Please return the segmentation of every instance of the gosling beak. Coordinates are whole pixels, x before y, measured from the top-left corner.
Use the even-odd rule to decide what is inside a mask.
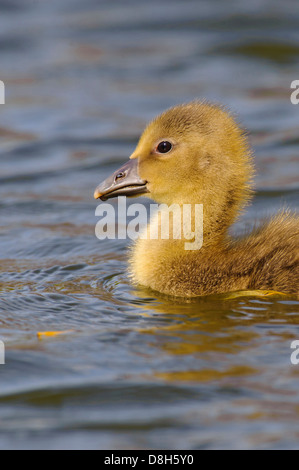
[[[110,176],[108,178],[98,185],[94,193],[94,198],[96,199],[100,198],[103,202],[104,201],[110,198],[116,197],[121,195],[126,196],[131,196],[143,194],[149,192],[146,186],[147,182],[139,177],[138,172],[138,161],[139,160],[135,159],[130,160],[117,170]]]

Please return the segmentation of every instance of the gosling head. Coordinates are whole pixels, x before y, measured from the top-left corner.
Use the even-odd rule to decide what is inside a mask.
[[[244,134],[227,111],[216,105],[196,101],[171,108],[160,115],[149,124],[143,133],[134,152],[130,157],[130,161],[97,187],[94,197],[104,199],[120,195],[134,196],[138,194],[148,196],[158,202],[169,204],[187,204],[202,203],[209,216],[219,221],[219,214],[225,210],[228,218],[233,219],[250,197],[250,184],[252,173],[251,154]]]

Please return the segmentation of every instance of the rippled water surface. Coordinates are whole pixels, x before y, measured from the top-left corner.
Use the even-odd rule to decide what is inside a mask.
[[[198,97],[228,104],[248,130],[257,161],[256,196],[251,207],[236,226],[243,229],[284,205],[297,208],[299,188],[299,107],[290,103],[290,83],[299,77],[299,8],[295,1],[270,2],[204,1],[80,1],[4,0],[0,2],[1,79],[6,84],[6,105],[0,105],[0,338],[6,344],[6,364],[0,366],[0,448],[96,448],[125,449],[154,448],[186,449],[209,448],[298,448],[299,428],[299,367],[290,363],[290,341],[299,338],[299,302],[291,297],[208,297],[189,302],[177,301],[140,289],[132,288],[126,274],[126,252],[129,240],[98,241],[94,235],[96,202],[92,199],[95,186],[129,157],[146,122],[166,107]],[[36,336],[42,331],[65,331],[56,337]]]

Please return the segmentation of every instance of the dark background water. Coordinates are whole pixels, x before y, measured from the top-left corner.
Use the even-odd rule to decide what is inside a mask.
[[[95,186],[129,157],[146,122],[166,107],[198,97],[227,104],[248,130],[257,161],[256,198],[237,226],[243,228],[286,204],[295,210],[299,192],[299,107],[290,103],[290,83],[299,78],[299,10],[297,0],[278,1],[153,1],[1,0],[0,5],[0,78],[6,84],[6,104],[0,106],[0,338],[6,344],[6,364],[0,366],[0,448],[100,448],[121,449],[274,448],[298,448],[299,429],[298,368],[290,363],[290,341],[299,338],[299,302],[289,297],[279,298],[241,297],[228,300],[217,296],[186,303],[172,300],[140,289],[132,289],[125,273],[127,240],[98,241],[94,235],[96,202],[92,200]],[[67,330],[62,336],[37,338],[37,331]]]

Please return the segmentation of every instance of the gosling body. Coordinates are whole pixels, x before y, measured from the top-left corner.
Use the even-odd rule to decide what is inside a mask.
[[[143,236],[136,241],[130,250],[129,269],[133,282],[166,294],[183,297],[190,297],[231,291],[268,289],[298,295],[299,289],[299,217],[285,210],[267,221],[263,222],[250,233],[239,237],[229,235],[229,229],[251,198],[252,193],[251,186],[254,172],[251,152],[245,134],[227,111],[216,105],[198,101],[170,108],[150,123],[143,133],[129,163],[116,172],[96,189],[95,197],[105,199],[122,194],[133,196],[140,194],[151,198],[156,202],[168,205],[176,204],[182,208],[184,204],[203,204],[203,244],[199,250],[185,250],[186,239],[173,237],[153,239]],[[150,222],[146,230],[148,235],[152,224],[162,225],[156,215]]]

